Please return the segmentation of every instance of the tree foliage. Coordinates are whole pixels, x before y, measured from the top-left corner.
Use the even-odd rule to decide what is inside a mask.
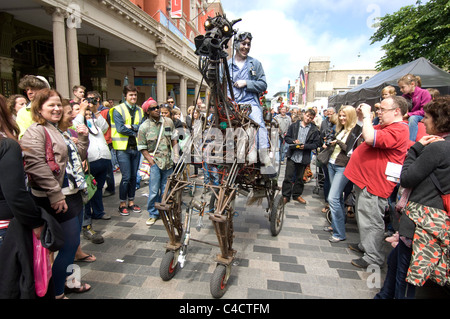
[[[377,69],[380,71],[410,62],[420,57],[424,57],[437,66],[447,71],[450,69],[450,60],[449,56],[450,50],[450,0],[431,0],[423,4],[420,0],[414,5],[406,6],[397,11],[392,14],[388,14],[380,19],[379,27],[370,39],[372,40],[371,44],[385,40],[387,41],[382,47],[385,54],[377,64]]]

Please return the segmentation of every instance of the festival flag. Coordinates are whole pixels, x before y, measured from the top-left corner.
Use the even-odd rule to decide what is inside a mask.
[[[172,0],[171,17],[172,18],[182,18],[182,0]]]

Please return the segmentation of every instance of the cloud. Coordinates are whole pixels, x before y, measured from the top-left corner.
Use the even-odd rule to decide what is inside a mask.
[[[415,0],[403,0],[399,1],[385,0],[319,0],[315,1],[295,0],[260,1],[254,0],[236,0],[224,0],[222,3],[228,19],[232,20],[238,18],[243,20],[234,26],[241,31],[251,32],[253,36],[252,46],[250,55],[262,62],[267,77],[269,96],[287,89],[288,81],[295,83],[301,69],[308,64],[310,58],[316,56],[325,56],[330,57],[332,66],[336,69],[373,69],[383,55],[380,44],[370,45],[370,38],[374,31],[372,27],[375,18],[396,11],[403,6],[415,3]]]

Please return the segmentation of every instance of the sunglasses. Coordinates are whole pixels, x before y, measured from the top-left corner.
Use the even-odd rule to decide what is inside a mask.
[[[239,42],[243,41],[248,38],[250,40],[252,40],[252,34],[249,32],[244,32],[240,34],[239,33],[238,38]]]
[[[154,106],[156,107],[152,107],[148,108],[148,110],[153,111],[157,110],[158,108],[159,110],[159,106]]]

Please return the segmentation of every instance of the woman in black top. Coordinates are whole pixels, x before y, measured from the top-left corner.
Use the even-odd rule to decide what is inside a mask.
[[[450,96],[445,96],[435,100],[424,106],[425,116],[423,120],[428,134],[410,148],[402,168],[400,183],[405,189],[411,189],[409,201],[442,210],[444,209],[441,193],[437,188],[432,180],[431,175],[435,176],[443,192],[450,193],[450,185],[448,177],[450,175],[450,135]],[[415,298],[415,286],[406,281],[408,269],[410,265],[413,247],[416,243],[411,242],[415,233],[416,223],[407,215],[402,213],[399,225],[399,231],[400,240],[388,257],[388,270],[383,287],[375,298],[385,299],[392,298]]]
[[[26,187],[21,148],[17,141],[19,130],[8,109],[5,97],[0,94],[0,214],[0,299],[9,298],[35,298],[33,267],[33,246],[32,231],[39,239],[42,229],[43,221],[37,208]]]

